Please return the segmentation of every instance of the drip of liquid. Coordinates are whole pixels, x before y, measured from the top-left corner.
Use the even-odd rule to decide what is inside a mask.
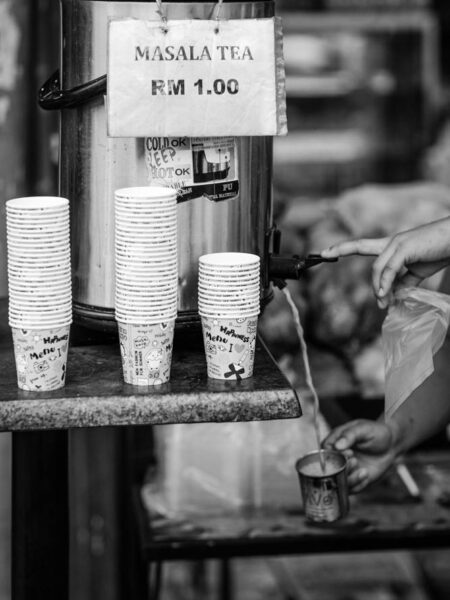
[[[323,473],[325,473],[325,465],[323,453],[321,452],[319,424],[318,425],[319,405],[319,400],[312,378],[303,328],[300,321],[299,311],[298,310],[287,287],[283,287],[282,291],[286,298],[292,313],[295,326],[299,337],[305,372],[306,382],[313,398],[313,417],[316,440],[319,453],[320,466]]]

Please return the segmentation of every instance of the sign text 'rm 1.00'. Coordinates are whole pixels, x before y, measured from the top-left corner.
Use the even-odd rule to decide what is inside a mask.
[[[195,81],[193,85],[196,90],[198,95],[209,95],[213,94],[218,95],[226,94],[234,95],[239,92],[239,82],[233,78],[226,81],[222,79],[215,79],[211,85],[205,85],[203,78]],[[151,95],[186,95],[186,86],[184,78],[176,80],[172,79],[165,80],[159,79],[151,80]]]

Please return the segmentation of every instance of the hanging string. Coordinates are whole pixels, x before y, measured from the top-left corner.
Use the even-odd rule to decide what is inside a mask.
[[[219,32],[219,26],[221,10],[222,10],[223,0],[218,0],[215,7],[216,17],[215,15],[216,25],[214,31],[217,35]]]
[[[156,0],[157,8],[156,12],[159,15],[162,22],[162,26],[161,28],[164,34],[168,32],[168,28],[167,19],[165,12],[162,5],[162,0]]]

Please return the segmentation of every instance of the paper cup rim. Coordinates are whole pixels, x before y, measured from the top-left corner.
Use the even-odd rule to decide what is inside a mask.
[[[127,261],[122,264],[119,260],[116,264],[116,269],[115,274],[122,278],[130,276],[129,274],[136,276],[138,275],[147,276],[152,274],[156,276],[160,275],[165,276],[166,274],[169,276],[178,276],[178,270],[176,264],[171,266],[161,265],[155,265],[155,263],[145,263],[133,261]]]
[[[132,324],[145,324],[156,323],[174,320],[177,318],[177,314],[175,311],[158,313],[144,312],[140,311],[134,312],[121,311],[116,309],[115,312],[115,319],[122,322]]]
[[[47,301],[51,303],[52,301],[56,303],[61,301],[62,297],[67,297],[67,299],[72,299],[72,287],[68,286],[64,288],[56,289],[48,289],[52,286],[47,286],[46,290],[42,293],[36,294],[32,292],[28,294],[26,291],[10,290],[12,292],[10,295],[10,300],[17,302],[18,298],[30,300],[33,299],[35,300],[38,299]],[[36,291],[40,291],[40,289],[31,287],[31,289],[35,289]]]
[[[115,297],[115,307],[129,308],[133,310],[135,306],[136,307],[145,307],[148,311],[153,312],[160,309],[162,307],[166,308],[170,307],[174,307],[177,303],[177,297],[169,296],[165,298],[150,298],[146,297],[140,298],[132,298],[128,299]]]
[[[212,282],[216,281],[220,282],[231,281],[251,281],[251,282],[260,280],[260,275],[259,271],[237,271],[227,272],[223,271],[207,272],[199,270],[198,273],[199,279]]]
[[[7,247],[8,249],[8,253],[13,255],[16,257],[21,255],[21,250],[24,256],[33,255],[33,250],[41,256],[45,256],[49,255],[54,256],[63,256],[70,255],[70,247],[66,249],[63,249],[59,247],[55,247],[54,250],[50,247],[47,246],[43,247],[38,247],[34,245],[30,245],[12,246],[8,243]]]
[[[177,206],[176,203],[168,205],[166,209],[159,208],[157,209],[139,209],[133,210],[132,207],[126,210],[122,207],[116,204],[115,209],[115,220],[119,219],[122,221],[134,223],[139,218],[151,220],[155,219],[178,219]]]
[[[139,219],[147,219],[152,223],[155,216],[157,221],[172,220],[177,220],[177,215],[176,211],[172,210],[163,211],[163,210],[154,211],[146,213],[142,212],[138,212],[124,211],[119,208],[121,207],[116,207],[115,220],[118,221],[127,223],[133,223]]]
[[[143,198],[148,199],[155,199],[176,197],[178,192],[173,188],[162,186],[134,186],[132,187],[120,188],[115,190],[114,193],[115,198],[126,199],[139,199]]]
[[[178,270],[177,263],[169,264],[165,261],[161,262],[161,264],[151,261],[138,261],[128,258],[125,260],[116,260],[116,273],[122,275],[121,270],[125,270],[126,274],[130,271],[142,273],[147,273],[151,272],[164,274],[167,273],[176,274]]]
[[[144,286],[138,286],[133,286],[133,288],[138,288],[138,290],[133,289],[120,286],[116,286],[115,292],[117,296],[124,298],[130,297],[137,298],[141,296],[145,296],[149,297],[154,296],[156,297],[161,296],[165,297],[176,295],[178,292],[177,286],[173,285],[170,286],[160,287],[156,285],[149,286],[148,289]]]
[[[177,243],[166,239],[168,238],[162,235],[160,238],[142,238],[142,239],[135,237],[133,241],[127,241],[116,237],[114,246],[116,252],[147,252],[151,251],[156,252],[168,252],[170,253],[177,252],[178,248]]]
[[[42,222],[53,222],[66,221],[70,222],[70,213],[69,209],[65,207],[62,209],[52,209],[48,210],[44,209],[34,210],[18,210],[8,207],[7,212],[7,220],[9,220],[20,223],[29,224],[38,224]]]
[[[22,287],[25,285],[36,286],[45,284],[49,288],[48,283],[53,283],[53,285],[59,286],[60,283],[65,283],[66,281],[68,285],[71,281],[70,273],[66,276],[61,277],[43,278],[34,278],[29,275],[24,277],[21,277],[14,274],[8,274],[8,282],[14,285],[18,285]]]
[[[56,245],[69,244],[70,240],[69,231],[59,236],[34,236],[32,237],[25,235],[14,236],[14,235],[7,234],[7,241],[8,245],[22,245],[26,244],[27,246],[34,245],[49,245],[51,244]]]
[[[69,218],[59,221],[55,221],[55,219],[49,219],[48,222],[38,222],[35,220],[29,222],[11,220],[8,215],[7,224],[7,231],[10,233],[37,233],[41,234],[42,232],[49,233],[59,233],[70,229],[70,222]]]
[[[70,327],[70,324],[64,324],[59,327],[53,327],[48,329],[66,329]],[[24,328],[20,327],[13,326],[10,328],[14,329],[18,329],[20,331]],[[26,328],[29,330],[30,334],[33,330],[29,328]],[[38,330],[41,331],[41,329]]]
[[[32,323],[31,325],[24,323],[20,325],[14,324],[13,325],[14,321],[9,320],[8,324],[12,328],[23,330],[23,329],[41,331],[52,329],[61,329],[64,327],[69,327],[73,322],[72,318],[70,321],[63,322],[62,325],[55,321],[55,324],[50,323],[45,325],[45,327],[40,326]]]
[[[44,267],[46,264],[48,267],[61,265],[61,267],[65,267],[66,260],[69,265],[70,263],[70,255],[61,258],[59,257],[54,258],[48,255],[42,256],[40,261],[36,260],[36,261],[29,260],[26,256],[17,257],[17,256],[8,255],[8,266],[11,265],[11,267],[20,267],[21,265],[25,267]],[[45,259],[43,263],[42,258]]]
[[[167,308],[176,306],[178,298],[176,296],[156,297],[149,296],[151,297],[143,296],[138,298],[134,297],[130,298],[119,297],[115,296],[115,307],[122,307],[122,309],[129,308],[131,309],[144,307],[151,311],[158,310],[162,307]]]
[[[23,316],[23,315],[8,314],[9,323],[13,322],[18,323],[23,323],[25,328],[25,323],[39,323],[43,325],[47,325],[57,323],[61,323],[72,322],[73,318],[72,312],[65,314],[58,314],[53,316],[32,314]],[[26,325],[26,327],[31,327],[31,325]]]
[[[61,208],[69,206],[69,201],[66,197],[52,196],[25,196],[27,197],[22,197],[10,199],[6,202],[7,209],[11,209],[42,210],[48,208]]]
[[[212,266],[235,268],[239,268],[240,266],[259,265],[260,263],[260,257],[257,255],[249,253],[233,252],[219,252],[215,253],[205,254],[199,257],[199,263],[203,265]]]
[[[63,294],[70,293],[72,292],[72,287],[70,283],[66,285],[56,286],[46,286],[46,291],[42,293],[42,286],[40,285],[32,286],[34,285],[27,285],[19,286],[10,281],[8,286],[9,290],[14,292],[15,296],[17,294],[32,297],[50,297],[52,298],[57,297]]]
[[[172,318],[163,320],[157,319],[156,320],[150,319],[143,321],[134,321],[136,320],[125,321],[121,318],[120,320],[116,318],[117,323],[119,323],[123,326],[128,325],[142,326],[149,325],[157,325],[163,322],[175,321],[176,317]]]
[[[42,266],[38,267],[39,273],[36,272],[36,269],[28,267],[22,267],[11,264],[8,265],[8,274],[15,276],[23,277],[25,273],[25,277],[29,277],[37,275],[45,278],[52,277],[57,274],[64,274],[64,276],[71,273],[70,262],[62,268],[59,268],[59,266],[51,265],[47,267]],[[46,269],[44,273],[41,272],[44,268]]]
[[[249,319],[260,316],[260,312],[257,313],[253,312],[245,313],[247,312],[242,312],[238,313],[234,312],[226,313],[207,313],[199,311],[198,315],[199,314],[202,319],[216,319],[220,321],[222,319],[240,319],[244,318]]]
[[[49,316],[57,314],[60,315],[72,313],[72,303],[62,303],[58,305],[52,303],[52,304],[47,305],[37,302],[35,306],[24,304],[14,304],[10,303],[9,308],[9,312],[16,315],[31,314],[35,315],[38,314],[43,316],[45,315]]]
[[[241,314],[231,313],[229,314],[212,315],[206,314],[201,314],[201,319],[206,318],[214,320],[221,320],[230,319],[232,320],[240,318],[255,318],[259,316],[259,314]]]
[[[235,286],[231,286],[227,283],[215,285],[206,285],[199,281],[198,284],[198,288],[210,292],[219,292],[223,291],[230,290],[230,293],[237,293],[242,292],[253,291],[261,288],[260,282],[252,283],[251,285]]]
[[[176,321],[176,317],[173,317],[168,319],[162,320],[158,320],[152,323],[147,322],[145,323],[136,323],[132,322],[132,323],[119,320],[116,322],[120,325],[125,325],[123,326],[130,325],[137,326],[137,327],[141,326],[150,325],[159,325],[163,323],[171,323]]]

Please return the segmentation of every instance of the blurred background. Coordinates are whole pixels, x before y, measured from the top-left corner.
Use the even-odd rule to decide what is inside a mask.
[[[289,136],[274,139],[274,217],[282,236],[282,253],[301,255],[319,251],[334,242],[351,237],[388,235],[450,214],[450,3],[440,0],[277,0],[276,7],[283,18]],[[205,425],[155,429],[162,464],[157,492],[149,469],[142,496],[149,504],[157,499],[172,514],[188,510],[208,510],[211,506],[237,510],[248,502],[260,505],[288,505],[298,502],[298,488],[286,465],[314,445],[308,396],[303,394],[306,416],[294,423],[237,424],[213,431]],[[7,296],[4,201],[18,195],[57,194],[58,154],[58,115],[38,109],[37,90],[59,65],[59,7],[56,0],[0,0],[0,296]],[[370,287],[370,259],[352,258],[334,265],[324,265],[307,272],[302,280],[288,284],[305,329],[315,382],[322,402],[322,431],[350,416],[377,416],[382,410],[384,377],[380,333],[384,313],[377,308]],[[408,552],[366,560],[360,557],[292,559],[281,565],[238,561],[239,600],[292,598],[280,590],[279,581],[290,577],[299,598],[351,600],[449,599],[448,552],[418,556]],[[304,372],[291,314],[283,295],[277,292],[261,318],[261,331],[284,372],[297,389],[304,390]],[[10,435],[0,434],[0,600],[9,600],[10,470]],[[192,571],[179,564],[166,578],[165,599],[208,597],[210,571],[202,571],[203,595],[191,590]],[[173,487],[185,466],[199,474],[190,487]],[[432,288],[450,292],[446,272],[426,283]],[[223,470],[231,448],[241,472]],[[348,578],[342,574],[357,561],[358,577]],[[215,452],[206,458],[203,450],[214,438]],[[252,453],[241,460],[250,436]],[[331,590],[323,573],[330,572]]]

